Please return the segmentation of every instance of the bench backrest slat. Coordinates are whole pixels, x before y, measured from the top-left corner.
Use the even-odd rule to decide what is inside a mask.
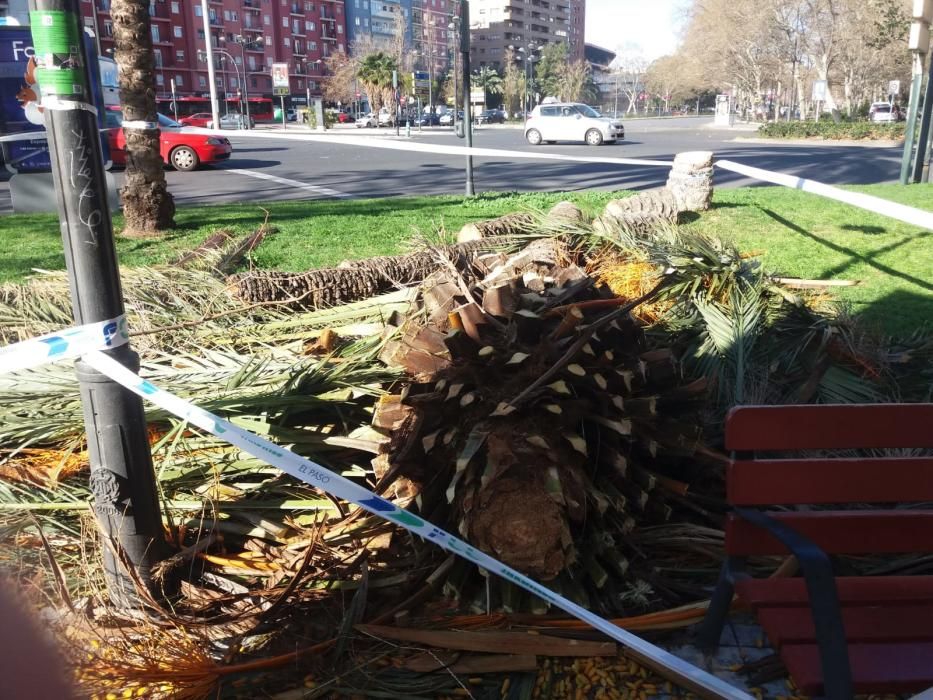
[[[933,448],[933,404],[858,404],[852,405],[747,406],[733,408],[727,417],[725,445],[729,451],[771,451],[815,449],[926,448]]]
[[[828,554],[860,554],[933,553],[933,511],[906,510],[888,511],[863,511],[769,512],[770,516],[785,523],[801,534],[807,537]],[[727,553],[736,556],[788,554],[787,548],[765,530],[742,519],[735,514],[727,517],[725,545]]]
[[[847,503],[887,503],[933,501],[933,457],[909,458],[796,459],[735,460],[729,465],[727,473],[727,497],[730,504],[740,506]]]

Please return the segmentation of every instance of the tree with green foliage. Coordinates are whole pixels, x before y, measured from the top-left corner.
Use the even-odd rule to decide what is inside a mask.
[[[568,46],[564,43],[552,43],[544,46],[541,50],[535,73],[542,96],[559,96],[561,87],[561,77],[568,62]]]
[[[398,64],[393,57],[382,51],[377,51],[364,57],[360,62],[357,74],[358,79],[368,97],[372,112],[378,112],[383,105],[391,103],[393,90],[392,81],[393,71],[398,71]]]
[[[484,93],[484,109],[488,108],[488,95],[500,95],[503,91],[503,81],[496,70],[489,66],[482,66],[472,77],[471,83],[474,88],[482,88]]]

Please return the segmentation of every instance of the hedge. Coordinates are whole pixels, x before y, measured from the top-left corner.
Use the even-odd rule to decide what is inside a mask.
[[[903,122],[888,123],[862,122],[835,122],[826,120],[817,122],[797,121],[768,123],[761,126],[758,131],[758,135],[765,138],[786,139],[806,138],[844,140],[898,140],[904,138],[905,126]]]

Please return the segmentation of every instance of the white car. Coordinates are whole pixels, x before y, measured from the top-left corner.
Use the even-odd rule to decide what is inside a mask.
[[[538,105],[532,112],[525,125],[525,136],[530,145],[538,145],[543,142],[552,143],[558,141],[579,141],[595,146],[608,142],[624,139],[624,127],[621,121],[604,117],[593,108],[581,103],[554,103]]]
[[[873,122],[890,122],[897,121],[899,116],[899,111],[895,106],[888,102],[876,102],[871,104],[869,112],[869,120]]]
[[[370,114],[362,115],[356,120],[355,124],[356,128],[376,128],[379,124],[378,117],[373,113],[368,113]]]

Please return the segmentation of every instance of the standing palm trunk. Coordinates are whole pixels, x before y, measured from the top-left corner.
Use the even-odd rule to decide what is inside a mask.
[[[148,0],[113,0],[111,9],[115,44],[115,58],[119,73],[120,97],[123,113],[127,155],[126,160],[125,183],[121,191],[126,223],[124,233],[133,236],[153,235],[175,226],[174,218],[175,208],[173,198],[167,189],[160,150],[155,94],[155,74]]]

